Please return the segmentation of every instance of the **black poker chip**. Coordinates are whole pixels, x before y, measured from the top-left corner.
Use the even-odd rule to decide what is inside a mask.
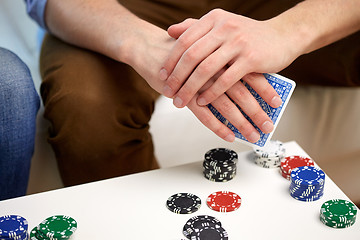
[[[225,229],[222,227],[218,225],[214,225],[216,226],[206,226],[200,229],[193,232],[190,236],[190,240],[228,240],[228,235]]]
[[[212,226],[220,226],[221,228],[221,222],[217,219],[214,217],[207,215],[198,215],[200,216],[195,216],[189,219],[186,223],[183,228],[183,232],[184,236],[190,239],[192,233],[197,231],[198,233],[202,228]]]
[[[166,203],[167,208],[171,211],[178,214],[188,214],[193,213],[200,209],[201,205],[201,199],[197,196],[193,194],[189,193],[178,193],[169,197]]]
[[[205,153],[203,164],[204,172],[204,177],[211,181],[218,182],[226,182],[231,180],[235,177],[236,173],[237,166],[236,165],[238,157],[237,153],[231,149],[223,148],[214,148]]]
[[[238,158],[238,156],[236,152],[232,150],[225,148],[216,148],[208,151],[205,155],[205,160],[208,161],[227,162],[232,161],[236,161]]]
[[[232,171],[236,169],[236,164],[232,165],[223,165],[209,164],[209,163],[205,161],[203,162],[203,166],[205,169],[212,170],[217,172],[221,172]]]

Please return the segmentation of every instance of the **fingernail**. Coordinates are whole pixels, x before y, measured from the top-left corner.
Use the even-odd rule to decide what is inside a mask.
[[[177,96],[174,100],[174,102],[173,102],[176,107],[181,108],[183,103],[182,99],[178,97]]]
[[[266,121],[262,124],[262,128],[261,128],[264,133],[270,133],[273,129],[274,126],[273,126],[272,122],[268,121]]]
[[[206,100],[203,98],[199,98],[197,101],[198,105],[202,106],[206,105]]]
[[[253,143],[257,142],[259,140],[260,136],[260,135],[257,131],[253,131],[255,132],[252,132],[248,138],[249,141]]]
[[[271,103],[272,106],[277,107],[281,106],[282,102],[281,98],[277,96],[276,96],[272,98]]]
[[[232,134],[230,134],[228,135],[223,139],[229,142],[234,142],[235,138],[236,137]]]
[[[163,89],[163,95],[167,97],[172,97],[172,93],[173,95],[172,90],[168,85],[165,85]]]
[[[160,80],[164,81],[168,78],[168,74],[166,70],[167,69],[162,68],[159,73],[159,76]]]

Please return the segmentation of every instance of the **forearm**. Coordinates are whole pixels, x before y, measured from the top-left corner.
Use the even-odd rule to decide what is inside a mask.
[[[121,5],[115,0],[48,0],[45,12],[45,21],[50,32],[66,42],[101,53],[116,60],[125,62],[129,60],[128,52],[131,47],[129,45],[134,43],[138,34],[141,29],[151,26],[137,17]]]
[[[294,54],[300,55],[305,54],[330,44],[355,32],[360,30],[360,0],[306,0],[301,3],[268,21],[272,25],[279,30],[280,34],[285,34],[291,44],[297,47],[297,52]]]

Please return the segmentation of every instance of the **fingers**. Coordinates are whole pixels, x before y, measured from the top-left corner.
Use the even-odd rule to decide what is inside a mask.
[[[227,94],[240,108],[252,121],[262,132],[266,134],[272,132],[274,128],[272,121],[265,111],[261,107],[257,101],[242,82],[239,81],[232,86],[232,88],[227,91]],[[237,124],[241,124],[241,122],[237,123],[237,121],[235,118],[232,122],[229,118],[228,120],[235,126],[237,126]],[[246,137],[240,129],[238,130]],[[230,118],[232,119],[231,113],[229,113]],[[242,121],[244,120],[239,120]]]
[[[233,56],[231,55],[225,55],[223,50],[218,49],[210,54],[206,53],[203,56],[202,53],[197,54],[197,57],[201,58],[206,55],[207,57],[198,64],[193,72],[190,71],[194,68],[188,63],[190,63],[186,57],[186,52],[184,55],[184,61],[183,65],[181,59],[179,62],[181,66],[186,67],[185,69],[181,69],[176,66],[173,72],[169,78],[166,82],[167,86],[168,86],[172,89],[174,94],[176,93],[175,99],[174,103],[176,107],[182,107],[186,106],[200,88],[206,84],[218,71],[223,69]],[[174,79],[173,80],[172,76],[177,76],[185,82],[180,85],[178,81],[177,83],[178,78]],[[204,37],[204,42],[215,42],[213,41],[207,41]],[[190,77],[187,78],[186,73],[190,73]],[[205,49],[211,50],[211,46]],[[201,44],[200,42],[201,46],[207,43]],[[187,79],[185,83],[186,77]]]
[[[199,105],[203,106],[208,104],[212,102],[225,92],[233,85],[242,78],[245,72],[246,72],[245,65],[242,65],[240,61],[235,61],[237,62],[232,63],[228,69],[217,79],[211,87],[210,87],[198,97],[197,102]]]
[[[205,23],[200,25],[199,27],[197,23],[196,23],[190,26],[177,40],[172,50],[170,51],[169,55],[160,71],[159,76],[160,80],[166,80],[172,72],[176,65],[179,60],[185,51],[199,39],[205,35],[212,27],[212,23],[210,22],[205,22]]]
[[[244,116],[239,110],[233,102],[224,94],[217,99],[212,104],[231,124],[235,126],[244,137],[250,142],[254,143],[258,141],[260,137],[259,133],[254,127]]]
[[[231,142],[235,141],[235,136],[233,132],[226,126],[217,119],[212,113],[207,106],[199,106],[196,102],[196,100],[197,94],[190,102],[187,106],[194,114],[200,121],[203,124],[210,130],[216,134],[218,136],[226,141]]]
[[[193,24],[198,21],[197,19],[189,18],[180,23],[176,24],[170,26],[167,31],[169,35],[173,38],[177,39]]]
[[[259,95],[266,102],[267,102],[271,107],[276,108],[282,105],[282,101],[280,97],[275,90],[269,83],[266,79],[263,74],[254,73],[250,73],[250,74],[245,75],[242,79],[250,85]]]
[[[172,72],[166,81],[166,84],[163,91],[165,96],[172,97],[178,92],[181,87],[183,93],[178,94],[178,97],[183,100],[182,106],[176,106],[179,107],[184,107],[199,89],[203,85],[216,73],[216,68],[221,69],[227,62],[227,58],[217,58],[218,54],[216,50],[219,46],[219,42],[210,35],[206,35],[201,39],[194,43],[190,48],[185,51],[174,68]],[[192,73],[196,73],[195,77]],[[186,86],[184,90],[184,86]]]

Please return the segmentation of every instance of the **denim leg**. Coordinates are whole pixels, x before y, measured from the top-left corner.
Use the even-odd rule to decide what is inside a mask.
[[[36,121],[36,117],[40,104],[39,97],[35,89],[29,69],[16,55],[6,49],[0,48],[0,200],[2,200],[25,195],[28,183],[31,159],[33,154],[34,148]]]

